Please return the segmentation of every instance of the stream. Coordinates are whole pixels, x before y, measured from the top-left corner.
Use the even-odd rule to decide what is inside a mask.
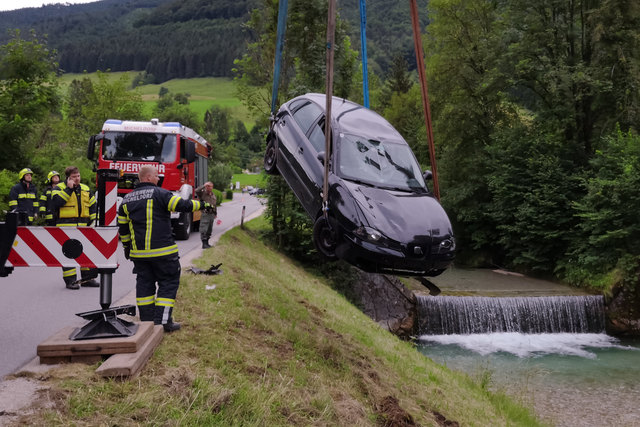
[[[443,313],[455,311],[453,316],[434,315],[434,306],[419,304],[420,333],[417,347],[424,355],[451,369],[464,372],[491,390],[504,393],[532,408],[543,422],[556,426],[578,427],[583,426],[640,426],[640,339],[619,339],[608,335],[600,330],[598,306],[593,304],[594,298],[576,289],[549,282],[532,279],[502,271],[452,269],[433,280],[442,290],[442,296],[449,299],[437,301],[443,307]],[[564,307],[569,299],[572,304],[584,298],[586,308],[575,307],[576,316],[595,320],[577,328],[570,325],[558,328],[558,323],[568,315]],[[532,324],[552,325],[526,333],[514,330],[512,318],[529,319]],[[481,324],[486,331],[469,330],[465,324]],[[488,320],[478,320],[479,312],[486,312]],[[430,321],[424,321],[428,316],[420,310],[430,310]],[[557,313],[559,321],[548,321]],[[558,307],[553,307],[553,301],[559,301]],[[583,324],[584,320],[577,319],[577,324]],[[498,297],[489,300],[486,296]],[[523,305],[528,311],[522,312]]]

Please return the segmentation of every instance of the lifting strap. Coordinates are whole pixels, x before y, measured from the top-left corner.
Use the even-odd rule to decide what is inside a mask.
[[[422,100],[428,139],[430,160],[434,190],[434,194],[437,200],[440,200],[440,196],[436,163],[431,117],[427,87],[426,74],[424,62],[424,53],[422,44],[419,24],[417,4],[416,0],[410,0],[411,15],[415,50],[417,65],[421,87]]]
[[[278,89],[281,65],[282,55],[284,45],[286,29],[286,25],[288,6],[288,0],[280,0],[279,5],[276,46],[272,92],[271,111],[272,116],[275,116],[277,105],[277,101]]]
[[[366,35],[366,0],[360,0],[360,13],[361,21],[360,19],[361,45],[362,68],[363,80],[363,103],[366,108],[370,108],[369,99],[368,74],[368,60],[367,56]]]

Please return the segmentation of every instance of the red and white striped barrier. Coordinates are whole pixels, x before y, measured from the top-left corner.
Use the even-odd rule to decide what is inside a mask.
[[[21,226],[17,228],[17,233],[6,263],[6,267],[74,267],[107,268],[114,269],[118,267],[117,257],[118,239],[118,229],[113,227],[27,227]]]

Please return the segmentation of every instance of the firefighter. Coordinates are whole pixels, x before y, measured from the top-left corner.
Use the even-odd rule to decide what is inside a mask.
[[[119,236],[124,248],[126,258],[133,260],[136,277],[136,300],[141,321],[152,321],[156,324],[162,324],[165,332],[172,332],[180,329],[180,324],[173,321],[172,314],[178,290],[181,270],[177,246],[172,235],[170,211],[189,212],[212,207],[208,203],[195,200],[185,200],[165,189],[156,186],[159,180],[157,169],[153,166],[146,165],[141,167],[138,174],[139,182],[133,191],[124,196],[118,211]]]
[[[52,200],[51,204],[54,215],[57,215],[56,225],[61,227],[66,226],[88,226],[92,224],[96,217],[96,201],[88,186],[80,182],[81,176],[79,169],[74,166],[70,166],[65,169],[66,180],[57,184],[52,191]],[[76,279],[76,268],[63,267],[63,278],[67,288],[77,290],[81,285],[85,287],[100,287],[99,283],[95,279],[98,274],[97,269],[81,268],[81,278],[78,282]]]
[[[20,181],[11,188],[9,196],[9,206],[13,212],[26,213],[26,219],[20,218],[19,221],[19,225],[31,225],[36,217],[39,209],[39,202],[37,196],[37,187],[32,183],[33,174],[32,170],[28,168],[23,168],[18,175]]]
[[[213,207],[211,208],[203,209],[200,221],[200,225],[199,227],[202,244],[203,249],[211,248],[209,241],[215,219],[217,215],[217,200],[215,195],[213,192],[213,182],[207,182],[202,186],[198,187],[195,192],[199,199],[208,203]]]
[[[55,210],[52,205],[52,199],[53,189],[60,181],[60,174],[56,171],[51,170],[48,174],[47,179],[45,182],[46,187],[41,196],[40,197],[40,216],[45,219],[45,224],[49,226],[56,225],[57,216]]]

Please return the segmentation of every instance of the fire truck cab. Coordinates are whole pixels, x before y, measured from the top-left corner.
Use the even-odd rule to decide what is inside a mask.
[[[208,161],[212,147],[206,140],[192,129],[184,126],[177,122],[159,122],[157,118],[147,122],[109,119],[104,124],[101,133],[89,138],[87,157],[95,163],[95,169],[119,169],[118,193],[119,199],[133,189],[138,180],[138,171],[142,165],[152,165],[158,168],[160,179],[158,185],[188,200],[195,196],[194,190],[208,180]],[[200,217],[200,211],[190,213],[172,212],[172,222],[175,238],[181,240],[187,240],[191,231],[198,228]],[[95,154],[98,147],[97,160]]]

